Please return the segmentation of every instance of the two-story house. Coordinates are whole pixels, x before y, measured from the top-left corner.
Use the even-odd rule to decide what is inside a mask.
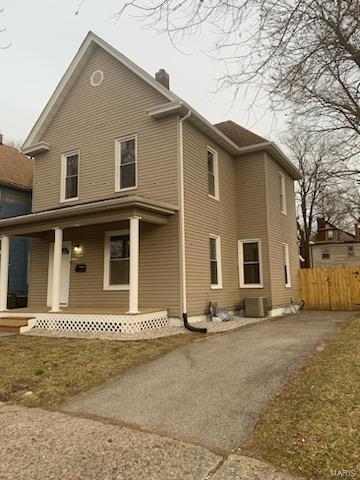
[[[354,233],[347,232],[337,227],[322,217],[317,219],[317,231],[310,245],[310,251],[311,267],[348,266],[360,265],[360,225],[356,224]]]
[[[33,161],[15,148],[4,144],[2,134],[0,134],[0,219],[31,213],[31,193],[33,169]],[[8,290],[9,294],[8,307],[25,306],[27,297],[27,274],[28,256],[30,244],[30,240],[23,237],[13,237],[11,240],[9,254],[9,271]]]
[[[169,77],[163,69],[152,77],[107,43],[90,31],[25,142],[23,152],[33,157],[35,162],[32,214],[0,221],[0,231],[4,252],[12,235],[32,236],[29,310],[43,327],[127,331],[165,325],[169,318],[194,321],[207,315],[210,301],[232,310],[239,308],[246,297],[266,297],[271,314],[281,314],[284,306],[297,297],[297,277],[298,259],[295,216],[294,179],[299,178],[299,172],[276,145],[230,122],[212,125],[189,105],[169,90]],[[5,255],[1,261],[0,284],[0,310],[7,308],[4,301],[7,282],[7,266]]]

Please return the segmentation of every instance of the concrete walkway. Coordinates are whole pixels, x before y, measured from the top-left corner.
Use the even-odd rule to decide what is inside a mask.
[[[197,446],[151,434],[132,430],[121,426],[109,425],[89,419],[78,418],[61,413],[0,404],[0,448],[1,452],[0,479],[9,480],[169,480],[297,480],[293,477],[278,471],[268,464],[244,457],[233,455],[227,458],[217,455],[203,447]]]
[[[334,330],[337,323],[351,317],[351,312],[308,312],[269,321],[243,328],[238,331],[210,338],[190,344],[119,377],[109,384],[92,391],[67,403],[63,410],[83,415],[92,415],[164,435],[168,437],[204,446],[217,453],[227,454],[233,449],[239,447],[248,436],[258,418],[270,400],[296,370],[301,367],[316,344],[327,334]]]

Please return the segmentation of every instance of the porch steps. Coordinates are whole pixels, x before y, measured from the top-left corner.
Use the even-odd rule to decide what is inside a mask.
[[[7,333],[20,334],[21,330],[21,327],[27,327],[28,325],[28,321],[34,318],[35,317],[12,317],[8,316],[10,317],[4,317],[0,318],[0,333]]]

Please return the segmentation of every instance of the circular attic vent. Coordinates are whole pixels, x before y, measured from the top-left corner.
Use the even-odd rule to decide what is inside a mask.
[[[104,75],[102,71],[101,70],[97,70],[93,72],[90,78],[90,84],[94,87],[99,86],[102,82],[104,78]]]

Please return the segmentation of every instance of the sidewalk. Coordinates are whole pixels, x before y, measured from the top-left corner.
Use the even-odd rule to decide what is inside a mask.
[[[13,406],[2,403],[0,407],[0,446],[2,459],[0,467],[0,479],[13,480],[27,480],[31,478],[38,480],[165,480],[173,479],[186,480],[295,480],[295,478],[281,473],[266,464],[253,459],[234,455],[225,458],[210,451],[204,447],[117,425],[106,424],[92,419],[76,417],[61,413]]]

